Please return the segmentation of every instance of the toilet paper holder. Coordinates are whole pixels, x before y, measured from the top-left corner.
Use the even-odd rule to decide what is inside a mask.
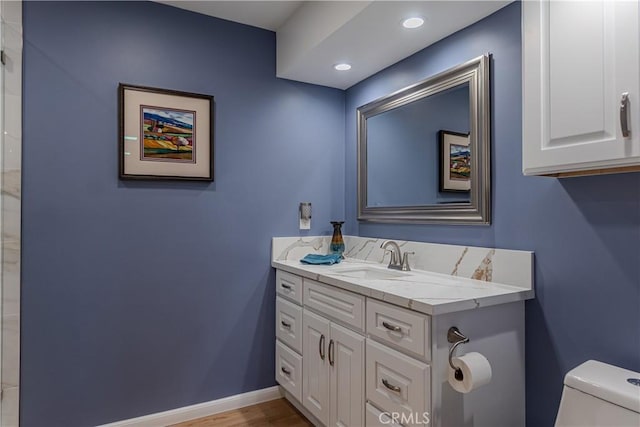
[[[448,361],[450,366],[455,372],[454,376],[457,381],[462,381],[464,377],[461,369],[455,366],[452,360],[455,349],[461,344],[468,343],[470,339],[460,332],[460,330],[454,326],[450,327],[447,333],[447,338],[448,342],[453,344],[449,350]]]

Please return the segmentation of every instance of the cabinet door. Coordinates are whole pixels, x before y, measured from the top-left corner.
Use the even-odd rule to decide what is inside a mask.
[[[331,327],[329,352],[328,356],[330,365],[329,369],[330,373],[330,426],[348,426],[359,427],[364,425],[364,409],[365,401],[364,388],[365,384],[364,369],[364,355],[365,337],[332,322]]]
[[[303,315],[303,405],[308,410],[326,426],[329,414],[329,363],[327,355],[330,331],[330,321],[320,316],[316,315],[305,309]]]
[[[639,7],[637,1],[615,1],[601,0],[585,2],[555,1],[527,1],[522,3],[523,11],[523,170],[526,175],[547,174],[640,165],[640,54]],[[629,100],[627,117],[630,136],[622,136],[621,100],[623,93],[628,93]]]

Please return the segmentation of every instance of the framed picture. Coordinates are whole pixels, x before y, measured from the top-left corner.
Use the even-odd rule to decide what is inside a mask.
[[[213,129],[213,96],[147,87],[129,85],[120,83],[119,88],[119,144],[120,158],[119,173],[121,179],[192,180],[213,181],[214,152]]]
[[[440,192],[466,192],[470,191],[471,185],[471,155],[469,134],[443,130],[439,130],[440,156]]]

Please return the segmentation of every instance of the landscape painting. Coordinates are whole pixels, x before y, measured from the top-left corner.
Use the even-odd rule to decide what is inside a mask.
[[[141,112],[143,141],[140,153],[141,161],[195,162],[195,134],[194,130],[196,111],[189,111],[141,105]]]
[[[118,88],[118,124],[119,178],[125,180],[153,180],[214,181],[214,97],[210,95],[119,83]]]
[[[440,160],[439,191],[444,192],[468,192],[471,188],[471,165],[472,163],[469,133],[457,132],[445,130],[441,130],[438,132],[440,151]]]
[[[449,170],[450,180],[470,180],[470,175],[471,155],[469,147],[464,145],[450,144]]]

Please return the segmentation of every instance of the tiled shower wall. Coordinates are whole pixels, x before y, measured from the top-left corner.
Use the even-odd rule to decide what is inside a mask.
[[[1,379],[2,385],[1,426],[6,427],[18,426],[19,384],[20,318],[20,273],[21,209],[21,151],[22,133],[21,129],[22,87],[22,2],[15,0],[1,0],[0,12],[2,20],[2,48],[5,54],[2,109],[4,130],[1,158],[1,205],[2,259],[1,275],[2,291],[2,348],[2,362]]]

